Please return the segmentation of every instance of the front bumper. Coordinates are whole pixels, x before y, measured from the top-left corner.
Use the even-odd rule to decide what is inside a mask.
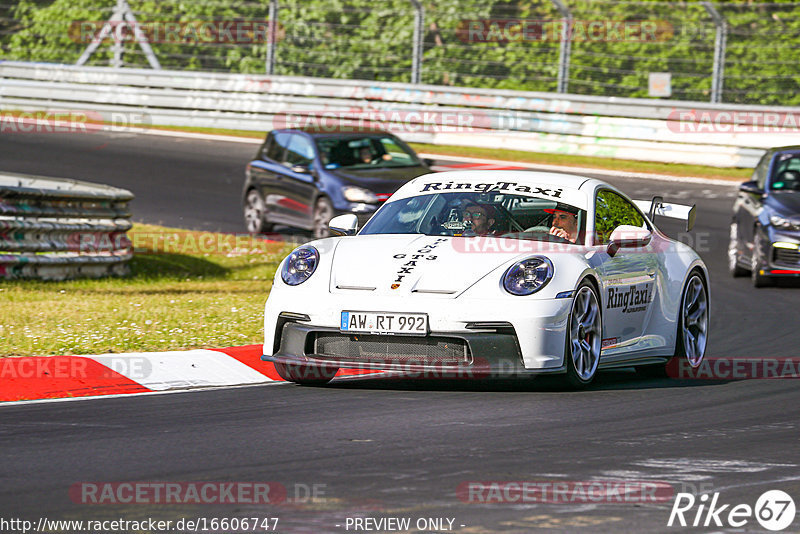
[[[769,243],[767,251],[761,251],[764,257],[769,258],[769,264],[764,274],[769,276],[784,277],[793,277],[800,276],[800,236],[796,233],[786,233],[773,229],[769,236]]]
[[[517,338],[510,325],[497,328],[495,332],[462,333],[421,337],[344,334],[333,328],[323,328],[296,322],[287,322],[282,327],[280,349],[273,355],[263,355],[262,360],[291,365],[306,365],[314,367],[341,367],[351,369],[374,369],[416,374],[428,377],[455,378],[470,378],[474,379],[531,374],[533,371],[524,367]],[[338,347],[348,346],[356,349],[337,353],[320,350],[325,346],[318,341],[323,338],[327,340],[339,338]],[[450,350],[450,358],[436,353],[443,344]],[[560,372],[564,368],[552,368],[535,372]],[[429,349],[429,354],[421,353],[425,348]]]
[[[379,305],[370,295],[315,294],[312,305],[292,292],[274,288],[265,307],[265,327],[264,360],[281,363],[408,371],[469,371],[482,375],[507,375],[563,371],[568,317],[572,302],[570,298],[537,300],[520,298],[489,300],[425,298],[417,296],[381,300]],[[426,312],[429,318],[429,333],[425,336],[414,336],[340,333],[339,327],[341,310],[371,310],[376,309],[395,312]]]

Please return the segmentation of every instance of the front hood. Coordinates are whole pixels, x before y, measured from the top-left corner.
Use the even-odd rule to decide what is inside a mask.
[[[411,166],[409,167],[383,167],[352,169],[338,169],[330,171],[341,179],[354,185],[369,189],[376,193],[392,193],[408,181],[421,175],[430,173],[429,168],[422,166]]]
[[[765,204],[782,216],[787,217],[800,214],[800,192],[792,191],[771,191],[765,200]]]
[[[506,241],[498,238],[474,237],[468,238],[413,235],[375,235],[341,238],[333,256],[330,291],[335,293],[359,291],[368,291],[372,294],[392,295],[417,294],[447,298],[455,298],[488,274],[497,269],[511,263],[520,254],[516,252],[490,252],[504,249],[499,246],[494,246],[487,240]]]

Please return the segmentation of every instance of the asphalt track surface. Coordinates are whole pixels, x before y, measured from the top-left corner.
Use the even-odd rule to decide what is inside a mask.
[[[230,517],[279,517],[278,532],[346,532],[346,518],[372,517],[453,518],[453,532],[711,532],[731,529],[666,527],[673,501],[649,502],[470,503],[460,499],[456,489],[468,481],[656,481],[670,484],[674,492],[719,492],[719,503],[752,505],[765,490],[784,489],[800,506],[800,393],[797,380],[697,380],[645,379],[631,371],[602,372],[591,388],[580,392],[565,391],[553,380],[459,381],[360,378],[340,380],[325,388],[307,388],[286,384],[175,394],[0,407],[0,518],[163,519]],[[256,146],[142,135],[17,135],[0,136],[0,170],[74,178],[126,187],[137,195],[133,208],[136,220],[187,228],[242,232],[239,194],[245,165]],[[637,199],[660,193],[668,201],[696,201],[699,211],[696,230],[683,235],[675,224],[665,229],[694,245],[710,267],[712,315],[708,357],[798,357],[797,285],[755,290],[746,279],[730,279],[725,270],[725,253],[734,186],[606,178]],[[282,483],[292,501],[271,505],[229,505],[86,505],[70,500],[69,486],[83,481],[106,482],[256,481]],[[752,517],[742,530],[767,533]],[[302,499],[317,484],[318,499]],[[693,521],[697,505],[685,517]],[[786,531],[797,531],[798,520]]]

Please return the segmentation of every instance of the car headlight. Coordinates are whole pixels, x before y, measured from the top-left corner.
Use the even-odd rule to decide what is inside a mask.
[[[540,256],[536,256],[518,262],[507,269],[503,277],[503,286],[508,293],[520,296],[529,295],[539,290],[546,285],[553,276],[554,270],[552,263],[548,258]]]
[[[796,225],[788,219],[775,215],[771,215],[769,219],[771,224],[777,228],[783,229],[794,230],[800,230],[800,226]]]
[[[352,186],[347,186],[343,188],[343,194],[346,200],[350,202],[363,203],[377,203],[379,199],[373,192],[363,188]]]
[[[287,285],[294,286],[301,284],[311,277],[315,271],[319,263],[319,253],[315,247],[307,245],[299,248],[292,252],[284,262],[281,271],[281,278]]]

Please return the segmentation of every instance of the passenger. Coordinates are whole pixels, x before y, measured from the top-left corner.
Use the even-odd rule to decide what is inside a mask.
[[[544,209],[545,212],[553,214],[552,224],[549,233],[567,240],[573,243],[577,242],[578,234],[578,208],[566,204],[558,203],[556,207],[551,209]]]

